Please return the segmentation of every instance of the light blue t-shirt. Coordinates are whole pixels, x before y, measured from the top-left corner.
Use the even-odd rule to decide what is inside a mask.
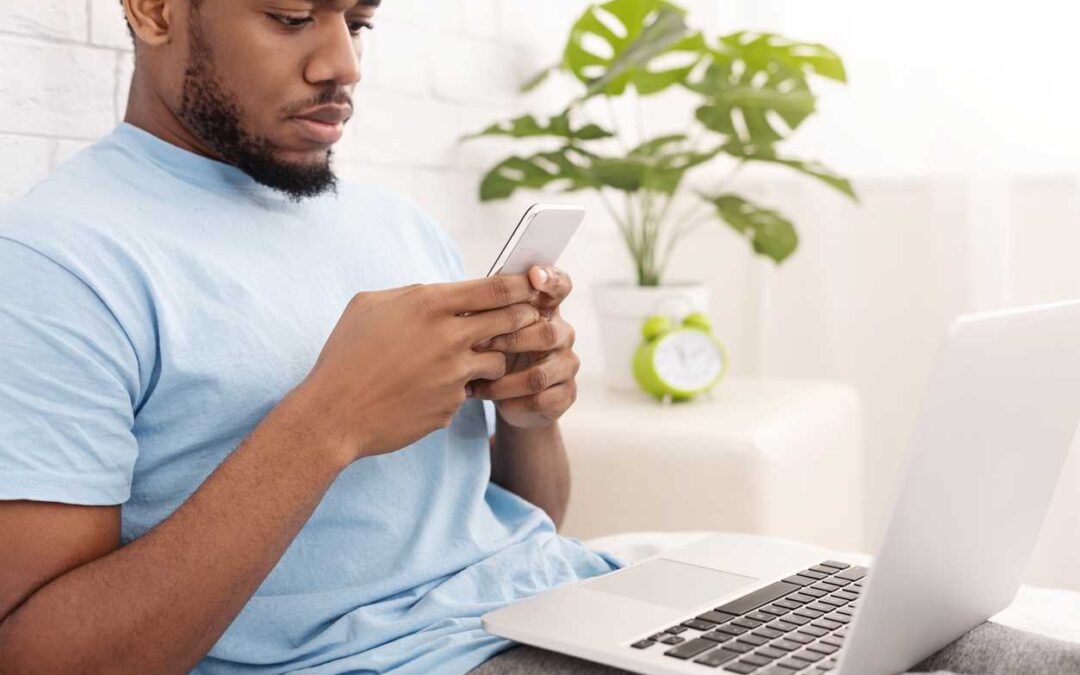
[[[177,509],[310,369],[350,297],[360,291],[463,279],[461,259],[450,236],[410,204],[365,185],[344,181],[336,193],[295,204],[231,166],[185,151],[129,124],[124,124],[70,160],[23,198],[0,206],[0,499],[27,499],[89,505],[121,505],[123,543],[133,541]],[[440,429],[401,451],[358,461],[341,474],[274,569],[195,673],[465,672],[512,644],[481,631],[479,617],[489,610],[565,583],[613,570],[621,564],[557,534],[544,511],[490,482],[489,438],[493,409],[469,399],[447,429]]]

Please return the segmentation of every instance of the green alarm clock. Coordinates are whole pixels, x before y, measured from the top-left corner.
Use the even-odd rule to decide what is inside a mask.
[[[647,318],[642,327],[643,341],[633,357],[633,372],[636,380],[647,393],[662,400],[669,395],[673,401],[685,401],[711,389],[721,380],[727,369],[728,358],[723,344],[712,332],[710,321],[702,312],[694,312],[684,318],[677,328],[668,316],[654,315]]]

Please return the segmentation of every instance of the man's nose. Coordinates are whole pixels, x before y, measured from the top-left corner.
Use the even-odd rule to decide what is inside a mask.
[[[360,49],[350,31],[346,20],[342,18],[340,22],[336,22],[326,30],[320,47],[307,62],[305,69],[305,79],[312,84],[319,84],[331,82],[340,86],[350,86],[358,83],[361,77],[360,66]]]

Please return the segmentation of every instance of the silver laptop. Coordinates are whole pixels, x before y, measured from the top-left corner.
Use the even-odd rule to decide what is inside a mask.
[[[903,672],[1007,606],[1017,590],[1080,419],[1080,301],[962,317],[952,328],[931,379],[886,533],[870,569],[810,547],[719,535],[680,547],[610,574],[552,590],[484,615],[483,625],[491,634],[641,673],[838,673],[871,675]]]

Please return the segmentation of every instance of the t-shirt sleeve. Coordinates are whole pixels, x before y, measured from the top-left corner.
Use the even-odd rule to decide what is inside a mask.
[[[88,505],[113,505],[125,502],[130,496],[131,478],[137,454],[137,443],[132,431],[140,381],[137,355],[124,330],[100,296],[80,278],[47,256],[19,242],[0,236],[0,500],[22,499]]]

